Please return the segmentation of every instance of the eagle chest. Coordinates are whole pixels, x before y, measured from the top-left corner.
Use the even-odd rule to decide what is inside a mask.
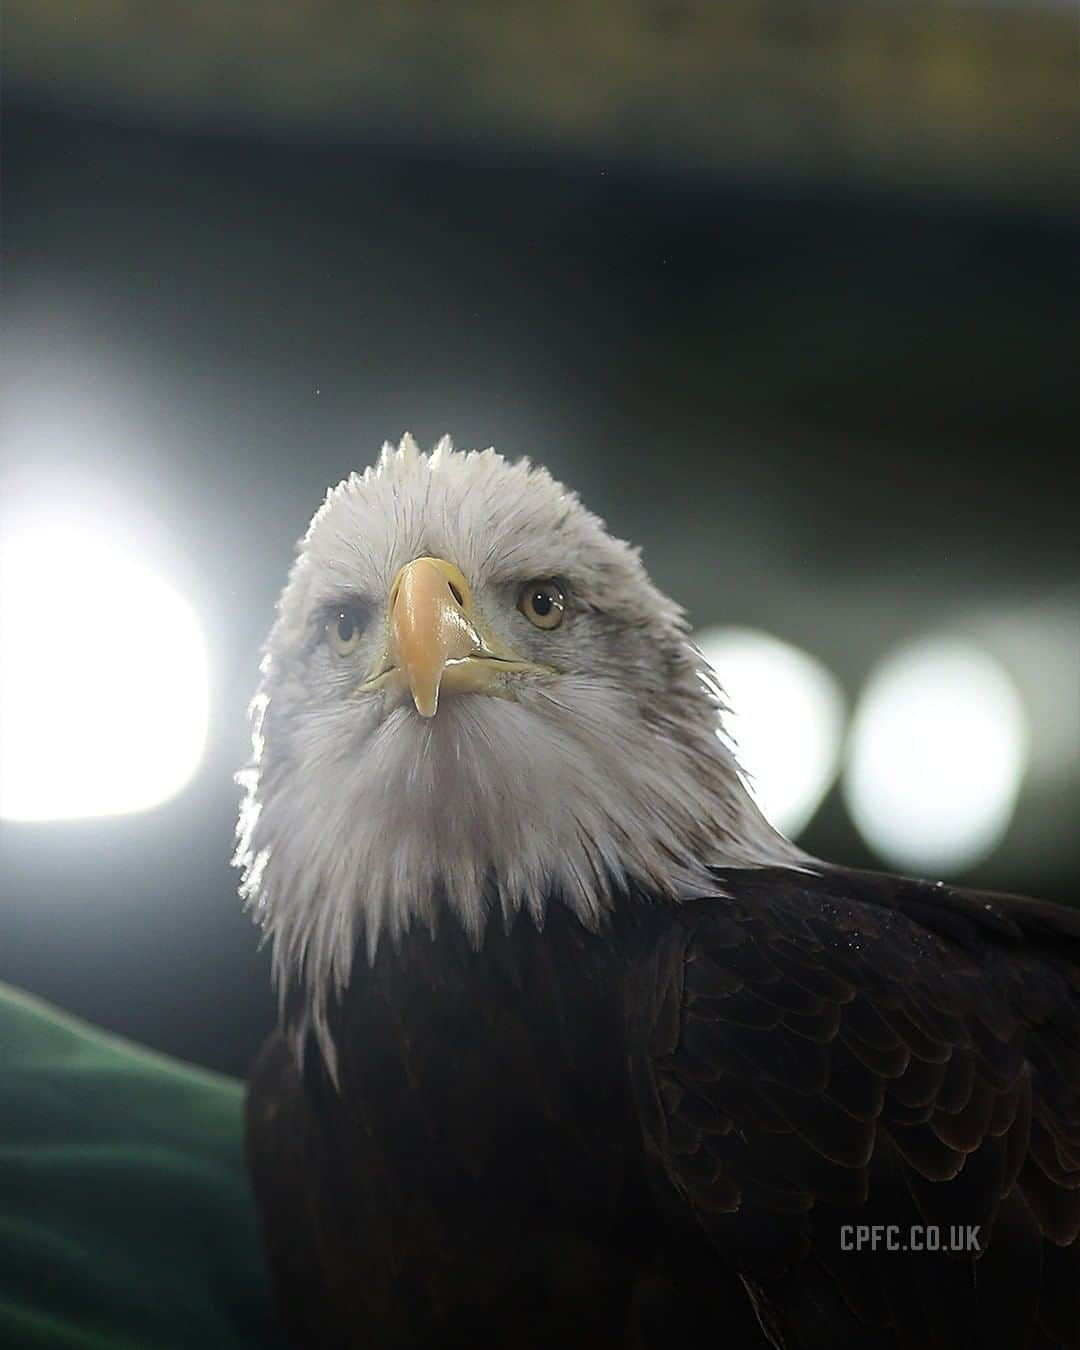
[[[340,1055],[340,1096],[324,1082],[319,1089],[322,1142],[341,1185],[336,1208],[373,1286],[381,1287],[391,1305],[403,1299],[443,1320],[450,1304],[490,1306],[494,1288],[515,1308],[536,1304],[532,1316],[549,1318],[551,1299],[566,1308],[607,1288],[619,1300],[648,1233],[650,1206],[630,1099],[615,947],[606,939],[586,933],[570,916],[551,916],[542,932],[522,916],[509,933],[493,922],[479,951],[474,951],[454,924],[446,924],[434,938],[425,929],[381,948],[373,967],[359,966],[333,1022]]]

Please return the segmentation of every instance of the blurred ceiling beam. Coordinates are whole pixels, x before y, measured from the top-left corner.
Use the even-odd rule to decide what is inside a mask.
[[[920,192],[1026,201],[1029,208],[1076,210],[1080,202],[1074,159],[1080,124],[1076,14],[1072,3],[996,0],[850,0],[727,0],[722,4],[635,0],[447,5],[434,0],[348,5],[329,0],[293,5],[205,0],[177,7],[140,5],[134,0],[10,0],[6,16],[8,93],[31,103],[80,107],[145,122],[288,135],[403,139],[453,148],[524,146],[696,174],[746,173],[790,180],[874,184]]]

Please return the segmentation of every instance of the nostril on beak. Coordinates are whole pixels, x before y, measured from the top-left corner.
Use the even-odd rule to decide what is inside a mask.
[[[464,603],[462,594],[456,585],[452,582],[448,581],[448,586],[451,594],[454,600],[459,607],[463,607]]]

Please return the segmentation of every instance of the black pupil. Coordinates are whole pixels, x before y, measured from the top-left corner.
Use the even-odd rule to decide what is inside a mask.
[[[343,643],[347,643],[351,641],[356,631],[356,626],[354,618],[349,612],[343,612],[338,616],[337,627],[337,632],[340,639]]]
[[[546,617],[551,611],[553,607],[553,600],[549,592],[538,590],[532,595],[532,606],[537,615],[541,617]]]

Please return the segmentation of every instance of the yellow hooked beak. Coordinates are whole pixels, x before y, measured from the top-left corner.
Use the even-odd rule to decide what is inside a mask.
[[[418,712],[429,719],[437,713],[440,691],[475,692],[507,695],[507,676],[525,671],[540,672],[548,669],[526,661],[491,634],[483,632],[474,611],[470,588],[459,568],[440,558],[422,557],[402,567],[389,592],[387,649],[375,675],[360,687],[359,693],[395,686],[409,689]]]

